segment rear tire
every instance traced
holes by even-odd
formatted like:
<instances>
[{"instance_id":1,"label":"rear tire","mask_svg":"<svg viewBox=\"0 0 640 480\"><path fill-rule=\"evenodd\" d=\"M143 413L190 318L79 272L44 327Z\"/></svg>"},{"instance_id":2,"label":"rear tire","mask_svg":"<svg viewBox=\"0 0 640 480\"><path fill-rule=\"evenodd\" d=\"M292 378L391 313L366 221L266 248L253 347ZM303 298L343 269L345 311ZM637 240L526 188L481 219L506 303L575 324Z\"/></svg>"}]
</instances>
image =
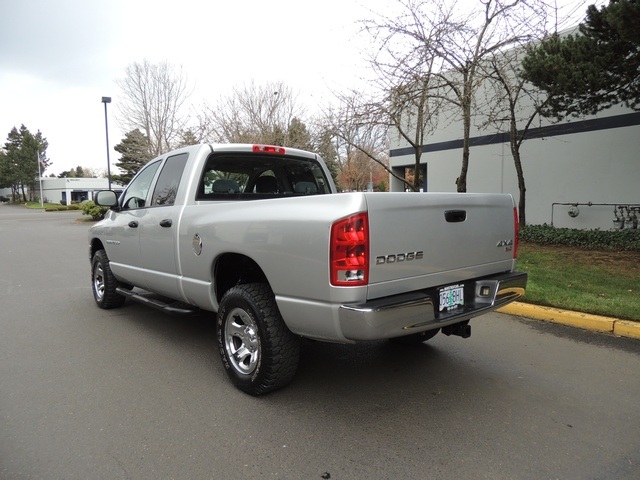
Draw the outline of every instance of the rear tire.
<instances>
[{"instance_id":1,"label":"rear tire","mask_svg":"<svg viewBox=\"0 0 640 480\"><path fill-rule=\"evenodd\" d=\"M109 260L104 250L98 250L93 257L91 265L91 282L94 299L97 305L103 309L110 309L122 306L126 299L125 297L117 293L116 289L119 285L118 281L114 277L109 264Z\"/></svg>"},{"instance_id":2,"label":"rear tire","mask_svg":"<svg viewBox=\"0 0 640 480\"><path fill-rule=\"evenodd\" d=\"M427 331L409 335L405 336L392 338L392 341L403 344L408 345L417 345L427 341L434 337L440 331L439 327L438 329L429 330Z\"/></svg>"},{"instance_id":3,"label":"rear tire","mask_svg":"<svg viewBox=\"0 0 640 480\"><path fill-rule=\"evenodd\" d=\"M277 307L273 293L268 284L256 283L235 286L226 292L222 299L217 317L217 336L220 355L227 374L235 386L246 393L256 396L281 388L292 380L296 373L300 353L299 340L286 326Z\"/></svg>"}]
</instances>

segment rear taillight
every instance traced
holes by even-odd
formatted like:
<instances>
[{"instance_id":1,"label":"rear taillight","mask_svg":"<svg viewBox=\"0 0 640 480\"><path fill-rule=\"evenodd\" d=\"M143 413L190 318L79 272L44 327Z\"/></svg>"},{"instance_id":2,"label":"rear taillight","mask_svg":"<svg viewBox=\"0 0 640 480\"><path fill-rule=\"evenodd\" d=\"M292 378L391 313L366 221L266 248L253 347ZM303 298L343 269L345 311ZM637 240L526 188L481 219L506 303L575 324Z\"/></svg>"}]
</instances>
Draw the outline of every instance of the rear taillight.
<instances>
[{"instance_id":1,"label":"rear taillight","mask_svg":"<svg viewBox=\"0 0 640 480\"><path fill-rule=\"evenodd\" d=\"M269 145L260 145L257 144L253 145L253 152L262 153L282 154L283 156L286 152L284 147Z\"/></svg>"},{"instance_id":2,"label":"rear taillight","mask_svg":"<svg viewBox=\"0 0 640 480\"><path fill-rule=\"evenodd\" d=\"M332 226L330 244L330 281L333 286L360 286L367 285L369 273L369 242L368 219L367 213L360 213L337 221Z\"/></svg>"},{"instance_id":3,"label":"rear taillight","mask_svg":"<svg viewBox=\"0 0 640 480\"><path fill-rule=\"evenodd\" d=\"M518 212L517 208L514 207L513 211L514 213L514 237L513 258L517 260L517 254L519 243L519 221Z\"/></svg>"}]
</instances>

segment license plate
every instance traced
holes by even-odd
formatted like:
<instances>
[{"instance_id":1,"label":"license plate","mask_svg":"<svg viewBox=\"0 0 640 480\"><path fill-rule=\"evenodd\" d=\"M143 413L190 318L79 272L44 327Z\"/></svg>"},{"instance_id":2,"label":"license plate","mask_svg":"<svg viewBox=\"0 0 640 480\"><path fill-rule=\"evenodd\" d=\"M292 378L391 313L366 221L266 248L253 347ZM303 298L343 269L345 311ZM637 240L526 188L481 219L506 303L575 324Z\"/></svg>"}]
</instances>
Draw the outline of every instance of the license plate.
<instances>
[{"instance_id":1,"label":"license plate","mask_svg":"<svg viewBox=\"0 0 640 480\"><path fill-rule=\"evenodd\" d=\"M459 284L445 287L439 290L439 311L443 311L449 309L457 308L464 305L464 284Z\"/></svg>"}]
</instances>

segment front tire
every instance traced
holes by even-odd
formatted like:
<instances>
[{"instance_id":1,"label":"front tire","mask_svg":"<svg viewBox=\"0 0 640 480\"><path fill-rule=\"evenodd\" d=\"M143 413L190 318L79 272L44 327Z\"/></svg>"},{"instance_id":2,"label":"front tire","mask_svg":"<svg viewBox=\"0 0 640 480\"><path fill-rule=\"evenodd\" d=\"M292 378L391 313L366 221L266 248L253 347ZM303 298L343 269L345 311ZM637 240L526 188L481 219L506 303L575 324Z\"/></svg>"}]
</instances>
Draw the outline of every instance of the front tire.
<instances>
[{"instance_id":1,"label":"front tire","mask_svg":"<svg viewBox=\"0 0 640 480\"><path fill-rule=\"evenodd\" d=\"M289 331L284 322L277 307L273 293L268 284L251 284L237 285L226 292L222 299L217 317L217 336L220 355L227 374L235 386L246 393L256 396L281 388L290 382L295 375L299 360L300 350L298 338Z\"/></svg>"},{"instance_id":2,"label":"front tire","mask_svg":"<svg viewBox=\"0 0 640 480\"><path fill-rule=\"evenodd\" d=\"M99 308L106 309L116 308L122 306L126 298L115 291L119 284L110 269L109 260L104 250L99 250L93 255L91 266L91 282L94 299Z\"/></svg>"}]
</instances>

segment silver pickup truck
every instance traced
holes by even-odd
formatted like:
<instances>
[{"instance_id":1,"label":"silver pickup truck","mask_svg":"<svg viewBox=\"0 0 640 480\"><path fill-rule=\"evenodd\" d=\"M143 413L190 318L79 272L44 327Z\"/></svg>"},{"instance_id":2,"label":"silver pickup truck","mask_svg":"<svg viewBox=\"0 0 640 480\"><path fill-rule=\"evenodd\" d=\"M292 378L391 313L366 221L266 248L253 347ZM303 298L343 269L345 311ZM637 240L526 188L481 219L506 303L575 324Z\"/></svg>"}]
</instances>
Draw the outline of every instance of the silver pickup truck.
<instances>
[{"instance_id":1,"label":"silver pickup truck","mask_svg":"<svg viewBox=\"0 0 640 480\"><path fill-rule=\"evenodd\" d=\"M100 308L120 307L129 298L172 313L215 312L219 353L228 375L237 388L256 396L286 385L296 373L300 337L343 343L384 339L413 343L425 342L439 332L466 337L470 336L469 318L494 310L524 295L527 274L515 272L518 224L513 198L507 194L418 193L337 193L329 171L319 155L295 149L264 145L203 145L178 149L150 161L132 180L119 198L113 191L99 191L95 197L96 204L110 207L104 219L89 229L89 251L93 297Z\"/></svg>"}]
</instances>

